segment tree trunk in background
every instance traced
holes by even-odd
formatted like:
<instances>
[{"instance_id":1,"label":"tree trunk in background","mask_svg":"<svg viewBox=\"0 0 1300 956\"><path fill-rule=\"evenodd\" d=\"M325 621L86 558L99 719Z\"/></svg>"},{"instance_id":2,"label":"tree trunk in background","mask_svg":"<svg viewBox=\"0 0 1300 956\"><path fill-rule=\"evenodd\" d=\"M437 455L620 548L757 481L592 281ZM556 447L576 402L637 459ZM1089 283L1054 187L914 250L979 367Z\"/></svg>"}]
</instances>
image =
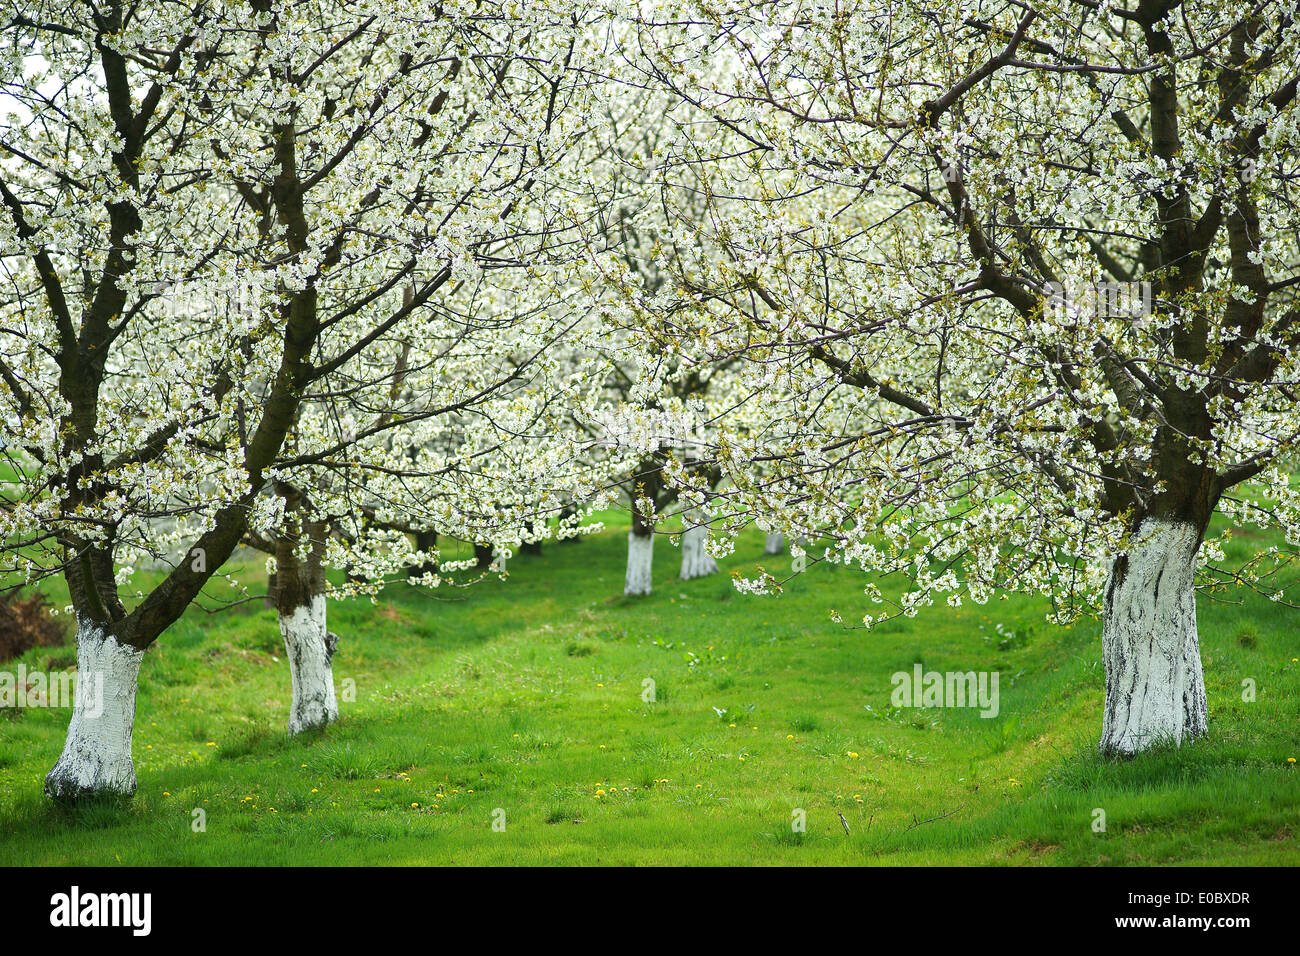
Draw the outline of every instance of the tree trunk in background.
<instances>
[{"instance_id":1,"label":"tree trunk in background","mask_svg":"<svg viewBox=\"0 0 1300 956\"><path fill-rule=\"evenodd\" d=\"M474 550L475 558L477 567L483 569L490 568L493 562L494 550L491 545L474 544Z\"/></svg>"},{"instance_id":2,"label":"tree trunk in background","mask_svg":"<svg viewBox=\"0 0 1300 956\"><path fill-rule=\"evenodd\" d=\"M784 536L781 532L775 533L766 533L765 540L764 553L768 555L778 555L784 553L785 549Z\"/></svg>"},{"instance_id":3,"label":"tree trunk in background","mask_svg":"<svg viewBox=\"0 0 1300 956\"><path fill-rule=\"evenodd\" d=\"M631 530L628 537L628 553L624 595L649 595L652 590L652 565L654 541L654 535L641 535Z\"/></svg>"},{"instance_id":4,"label":"tree trunk in background","mask_svg":"<svg viewBox=\"0 0 1300 956\"><path fill-rule=\"evenodd\" d=\"M338 711L332 672L332 661L338 638L326 630L325 576L322 563L327 530L324 522L302 521L301 532L310 542L306 558L302 559L294 551L300 535L291 530L277 541L278 610L280 627L290 665L292 682L292 699L288 728L289 734L297 734L309 729L321 727L337 719Z\"/></svg>"},{"instance_id":5,"label":"tree trunk in background","mask_svg":"<svg viewBox=\"0 0 1300 956\"><path fill-rule=\"evenodd\" d=\"M45 779L45 794L60 803L93 794L108 793L133 794L137 786L132 757L132 738L138 677L143 651L120 643L104 627L79 617L77 632L77 686L73 710L62 754Z\"/></svg>"},{"instance_id":6,"label":"tree trunk in background","mask_svg":"<svg viewBox=\"0 0 1300 956\"><path fill-rule=\"evenodd\" d=\"M559 514L559 519L561 523L566 519L574 516L577 512L577 508L570 505L563 508ZM581 536L575 535L571 537L560 539L562 543L575 543L581 540Z\"/></svg>"},{"instance_id":7,"label":"tree trunk in background","mask_svg":"<svg viewBox=\"0 0 1300 956\"><path fill-rule=\"evenodd\" d=\"M414 535L416 548L421 551L430 552L435 551L437 547L437 533L433 531L416 531ZM432 558L420 564L408 567L407 571L408 577L413 578L436 573L436 563Z\"/></svg>"},{"instance_id":8,"label":"tree trunk in background","mask_svg":"<svg viewBox=\"0 0 1300 956\"><path fill-rule=\"evenodd\" d=\"M268 574L267 583L267 593L264 599L264 607L268 609L274 609L277 607L276 588L276 572L273 571Z\"/></svg>"},{"instance_id":9,"label":"tree trunk in background","mask_svg":"<svg viewBox=\"0 0 1300 956\"><path fill-rule=\"evenodd\" d=\"M542 545L541 541L534 541L532 542L522 542L520 551L523 553L534 555L540 555L542 552Z\"/></svg>"},{"instance_id":10,"label":"tree trunk in background","mask_svg":"<svg viewBox=\"0 0 1300 956\"><path fill-rule=\"evenodd\" d=\"M1150 518L1141 521L1129 550L1114 561L1105 593L1103 615L1103 655L1106 672L1106 699L1100 750L1105 755L1132 755L1167 740L1177 744L1203 736L1207 731L1207 705L1199 647L1193 585L1196 557L1203 534L1193 523Z\"/></svg>"},{"instance_id":11,"label":"tree trunk in background","mask_svg":"<svg viewBox=\"0 0 1300 956\"><path fill-rule=\"evenodd\" d=\"M707 533L707 526L690 524L695 519L689 514L686 518L687 526L682 534L681 548L682 556L680 574L681 580L688 580L713 574L718 571L718 564L705 548Z\"/></svg>"}]
</instances>

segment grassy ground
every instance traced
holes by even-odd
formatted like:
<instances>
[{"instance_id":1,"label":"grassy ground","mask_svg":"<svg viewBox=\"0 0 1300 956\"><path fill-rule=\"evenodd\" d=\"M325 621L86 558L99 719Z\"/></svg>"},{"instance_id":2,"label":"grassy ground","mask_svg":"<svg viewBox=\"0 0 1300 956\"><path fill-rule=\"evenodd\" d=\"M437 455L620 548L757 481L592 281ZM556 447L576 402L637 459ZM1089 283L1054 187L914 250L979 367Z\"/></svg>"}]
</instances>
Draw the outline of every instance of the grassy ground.
<instances>
[{"instance_id":1,"label":"grassy ground","mask_svg":"<svg viewBox=\"0 0 1300 956\"><path fill-rule=\"evenodd\" d=\"M1103 691L1098 624L1089 620L1067 630L1044 624L1041 605L1027 600L931 610L867 634L831 624L827 609L861 613L860 574L816 565L777 598L736 595L726 575L685 583L676 580L679 551L659 541L653 597L622 599L625 530L513 559L510 580L433 593L396 585L378 602L330 603L331 628L344 637L335 664L336 686L356 688L337 725L301 740L285 738L289 677L273 613L254 605L215 615L194 609L149 652L142 671L135 740L139 791L133 801L59 810L40 797L41 781L61 748L67 710L0 711L0 864L1209 864L1299 863L1300 775L1295 764L1300 703L1300 614L1244 595L1239 605L1201 602L1200 621L1212 727L1209 741L1132 761L1104 762L1095 753ZM988 720L969 709L890 709L891 675L920 661L927 670L997 670L1001 676L1001 713ZM763 557L757 533L726 563L728 571L789 562ZM22 658L29 668L68 667L72 650L42 650ZM1245 678L1257 682L1257 702L1241 701ZM806 833L791 828L797 809L806 814ZM642 701L647 678L655 681L655 702ZM1093 832L1097 809L1105 811L1106 832ZM198 809L205 812L206 831L194 832Z\"/></svg>"}]
</instances>

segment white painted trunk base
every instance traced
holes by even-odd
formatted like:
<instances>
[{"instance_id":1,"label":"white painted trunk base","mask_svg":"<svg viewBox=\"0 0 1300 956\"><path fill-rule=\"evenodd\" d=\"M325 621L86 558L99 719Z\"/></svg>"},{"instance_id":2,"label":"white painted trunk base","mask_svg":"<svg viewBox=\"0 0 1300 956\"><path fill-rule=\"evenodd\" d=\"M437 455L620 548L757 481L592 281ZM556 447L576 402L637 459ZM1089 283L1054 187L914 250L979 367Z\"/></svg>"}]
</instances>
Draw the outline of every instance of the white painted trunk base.
<instances>
[{"instance_id":1,"label":"white painted trunk base","mask_svg":"<svg viewBox=\"0 0 1300 956\"><path fill-rule=\"evenodd\" d=\"M79 620L77 632L77 693L64 747L58 760L45 779L45 792L51 798L62 801L95 794L108 793L133 794L137 786L132 757L132 738L138 677L143 652L119 642L93 622Z\"/></svg>"},{"instance_id":2,"label":"white painted trunk base","mask_svg":"<svg viewBox=\"0 0 1300 956\"><path fill-rule=\"evenodd\" d=\"M719 570L715 559L704 549L707 538L707 528L703 526L694 526L684 530L681 543L682 557L680 575L681 580L688 580L713 574Z\"/></svg>"},{"instance_id":3,"label":"white painted trunk base","mask_svg":"<svg viewBox=\"0 0 1300 956\"><path fill-rule=\"evenodd\" d=\"M294 734L323 726L337 719L338 709L332 673L332 659L337 639L326 630L326 598L322 595L314 595L310 604L297 607L288 613L281 611L279 621L291 670L292 684L292 701L287 732Z\"/></svg>"},{"instance_id":4,"label":"white painted trunk base","mask_svg":"<svg viewBox=\"0 0 1300 956\"><path fill-rule=\"evenodd\" d=\"M785 547L784 536L781 532L765 534L765 542L764 553L770 555L777 555L785 552Z\"/></svg>"},{"instance_id":5,"label":"white painted trunk base","mask_svg":"<svg viewBox=\"0 0 1300 956\"><path fill-rule=\"evenodd\" d=\"M1103 655L1106 672L1106 701L1100 749L1103 754L1135 754L1166 740L1178 744L1204 735L1207 730L1207 705L1198 639L1193 581L1200 534L1192 524L1146 519L1140 525L1129 551L1113 565L1104 601L1103 624Z\"/></svg>"},{"instance_id":6,"label":"white painted trunk base","mask_svg":"<svg viewBox=\"0 0 1300 956\"><path fill-rule=\"evenodd\" d=\"M628 557L625 584L625 595L649 595L652 590L652 565L654 542L654 535L639 536L629 531Z\"/></svg>"}]
</instances>

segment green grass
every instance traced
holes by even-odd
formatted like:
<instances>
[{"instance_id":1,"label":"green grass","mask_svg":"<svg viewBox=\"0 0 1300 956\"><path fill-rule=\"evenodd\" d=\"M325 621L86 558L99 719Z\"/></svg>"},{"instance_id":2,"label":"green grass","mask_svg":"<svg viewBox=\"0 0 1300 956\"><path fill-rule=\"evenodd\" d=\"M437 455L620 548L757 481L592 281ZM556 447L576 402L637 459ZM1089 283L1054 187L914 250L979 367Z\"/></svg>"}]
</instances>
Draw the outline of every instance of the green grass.
<instances>
[{"instance_id":1,"label":"green grass","mask_svg":"<svg viewBox=\"0 0 1300 956\"><path fill-rule=\"evenodd\" d=\"M67 710L0 711L0 864L1254 864L1295 864L1300 788L1297 730L1300 713L1300 613L1242 594L1240 604L1201 602L1200 620L1211 720L1209 741L1128 761L1102 761L1095 752L1103 694L1098 624L1090 620L1066 630L1045 624L1042 604L1028 599L930 609L867 634L830 623L828 609L860 614L862 575L842 567L814 566L777 598L737 595L725 574L684 584L675 578L680 554L665 540L657 544L654 596L630 601L621 596L626 531L618 528L575 544L547 544L543 556L512 559L508 581L430 592L395 585L378 600L330 603L330 627L343 637L335 664L336 686L356 686L338 724L299 740L284 736L290 680L273 614L253 604L215 615L194 608L145 656L134 737L139 790L134 799L59 809L41 797L41 781L62 747ZM1002 710L993 720L969 710L891 710L889 676L918 662L933 670L999 670ZM725 571L785 566L788 558L764 558L755 533L724 564ZM69 665L70 649L42 649L22 658L29 668ZM1244 677L1257 682L1257 702L1240 700ZM1091 829L1096 808L1106 811L1106 832ZM806 833L790 827L796 808L806 813ZM192 829L196 808L206 814L206 832ZM647 678L655 682L655 702L642 701ZM504 832L492 829L496 810L504 811ZM235 572L252 583L259 574L251 566Z\"/></svg>"}]
</instances>

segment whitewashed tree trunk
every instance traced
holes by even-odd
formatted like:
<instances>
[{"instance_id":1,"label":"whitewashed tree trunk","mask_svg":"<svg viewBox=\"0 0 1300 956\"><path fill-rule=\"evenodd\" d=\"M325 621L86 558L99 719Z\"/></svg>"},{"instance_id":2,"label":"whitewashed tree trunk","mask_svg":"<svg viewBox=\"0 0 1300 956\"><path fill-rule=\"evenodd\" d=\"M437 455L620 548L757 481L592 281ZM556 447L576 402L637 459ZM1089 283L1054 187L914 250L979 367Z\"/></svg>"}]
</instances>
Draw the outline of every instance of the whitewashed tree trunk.
<instances>
[{"instance_id":1,"label":"whitewashed tree trunk","mask_svg":"<svg viewBox=\"0 0 1300 956\"><path fill-rule=\"evenodd\" d=\"M765 537L765 542L764 553L770 555L776 555L784 553L785 549L784 536L781 532L767 533Z\"/></svg>"},{"instance_id":2,"label":"whitewashed tree trunk","mask_svg":"<svg viewBox=\"0 0 1300 956\"><path fill-rule=\"evenodd\" d=\"M1103 754L1135 754L1166 740L1178 744L1204 735L1207 730L1207 706L1197 630L1193 584L1196 557L1202 535L1197 527L1189 523L1147 518L1141 522L1128 552L1115 560L1105 594L1103 618L1103 655L1106 672L1106 701L1100 749Z\"/></svg>"},{"instance_id":3,"label":"whitewashed tree trunk","mask_svg":"<svg viewBox=\"0 0 1300 956\"><path fill-rule=\"evenodd\" d=\"M323 563L329 529L325 522L311 518L304 497L293 485L282 483L277 488L286 501L286 526L277 541L277 595L279 623L291 671L292 697L287 731L292 735L327 725L339 717L331 665L338 639L326 628L326 582ZM305 555L300 550L301 544L306 544Z\"/></svg>"},{"instance_id":4,"label":"whitewashed tree trunk","mask_svg":"<svg viewBox=\"0 0 1300 956\"><path fill-rule=\"evenodd\" d=\"M707 538L707 528L701 525L688 526L683 532L681 544L682 556L680 574L681 580L688 580L713 574L719 570L715 559L704 549Z\"/></svg>"},{"instance_id":5,"label":"whitewashed tree trunk","mask_svg":"<svg viewBox=\"0 0 1300 956\"><path fill-rule=\"evenodd\" d=\"M289 609L282 608L279 617L280 629L284 640L292 677L292 701L287 731L292 735L323 726L337 719L338 709L332 673L332 659L338 639L326 629L326 597L322 594L311 594L308 603Z\"/></svg>"},{"instance_id":6,"label":"whitewashed tree trunk","mask_svg":"<svg viewBox=\"0 0 1300 956\"><path fill-rule=\"evenodd\" d=\"M654 541L654 535L638 535L634 532L629 532L628 541L628 556L624 595L649 595L652 590L652 564Z\"/></svg>"},{"instance_id":7,"label":"whitewashed tree trunk","mask_svg":"<svg viewBox=\"0 0 1300 956\"><path fill-rule=\"evenodd\" d=\"M54 800L64 801L95 794L110 793L133 794L137 786L132 757L132 738L138 678L143 652L129 645L121 644L100 625L79 617L77 632L77 690L64 748L57 762L45 779L45 793Z\"/></svg>"}]
</instances>

